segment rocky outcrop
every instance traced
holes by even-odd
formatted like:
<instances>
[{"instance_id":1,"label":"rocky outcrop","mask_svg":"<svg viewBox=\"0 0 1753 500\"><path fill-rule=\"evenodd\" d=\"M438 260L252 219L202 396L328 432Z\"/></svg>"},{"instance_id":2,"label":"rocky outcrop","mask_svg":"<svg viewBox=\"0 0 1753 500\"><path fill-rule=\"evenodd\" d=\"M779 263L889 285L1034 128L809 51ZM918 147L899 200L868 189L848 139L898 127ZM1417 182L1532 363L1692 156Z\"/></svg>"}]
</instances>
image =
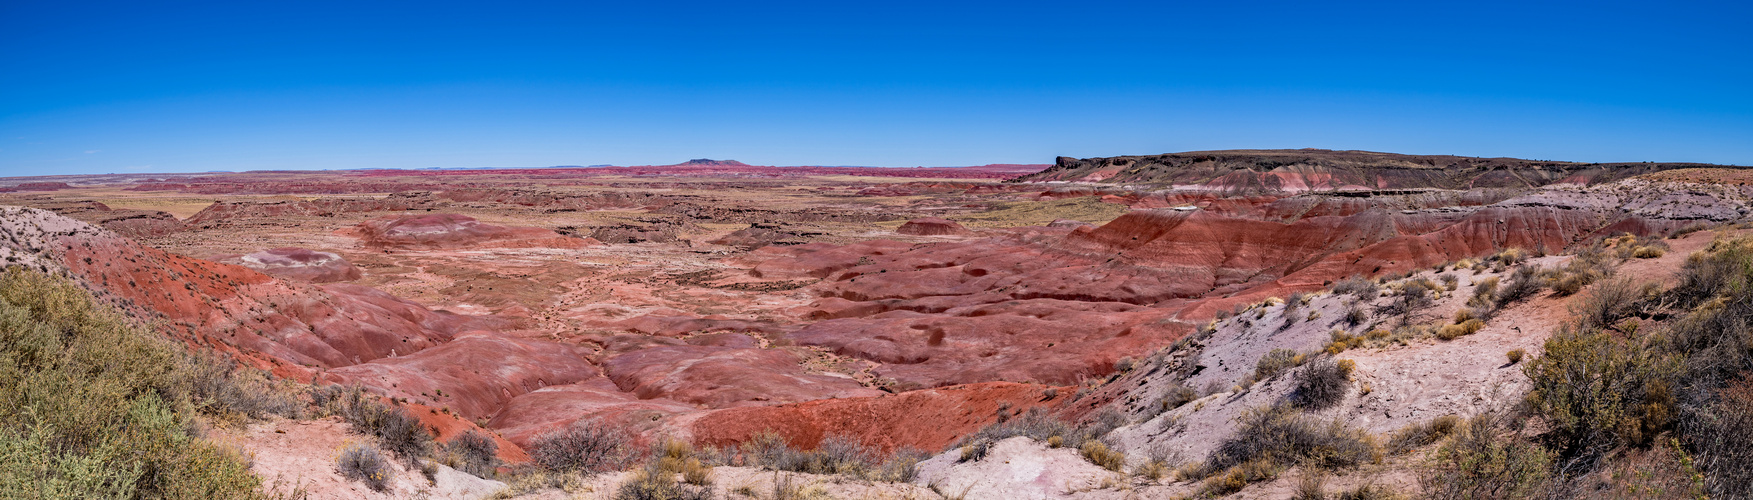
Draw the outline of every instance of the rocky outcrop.
<instances>
[{"instance_id":1,"label":"rocky outcrop","mask_svg":"<svg viewBox=\"0 0 1753 500\"><path fill-rule=\"evenodd\" d=\"M239 265L283 278L319 283L356 280L362 276L363 272L338 254L293 247L283 247L263 250L240 256L225 256L216 260L225 263Z\"/></svg>"},{"instance_id":2,"label":"rocky outcrop","mask_svg":"<svg viewBox=\"0 0 1753 500\"><path fill-rule=\"evenodd\" d=\"M643 399L663 398L683 403L715 408L806 401L820 399L874 396L882 392L866 388L852 379L803 372L797 356L780 350L693 345L648 348L609 358L603 365L610 379L623 391L632 393Z\"/></svg>"},{"instance_id":3,"label":"rocky outcrop","mask_svg":"<svg viewBox=\"0 0 1753 500\"><path fill-rule=\"evenodd\" d=\"M1534 187L1557 183L1598 184L1663 170L1711 166L1685 163L1583 163L1437 155L1405 155L1375 152L1306 149L1298 150L1230 150L1082 159L1059 157L1051 168L1015 179L1022 182L1073 181L1118 184L1151 184L1234 194L1255 193L1297 193L1315 191L1385 191L1420 189L1458 189L1500 187Z\"/></svg>"},{"instance_id":4,"label":"rocky outcrop","mask_svg":"<svg viewBox=\"0 0 1753 500\"><path fill-rule=\"evenodd\" d=\"M379 218L361 223L353 231L367 248L419 250L478 248L583 248L591 244L578 238L568 238L548 229L525 227L509 227L484 224L467 215L435 214Z\"/></svg>"},{"instance_id":5,"label":"rocky outcrop","mask_svg":"<svg viewBox=\"0 0 1753 500\"><path fill-rule=\"evenodd\" d=\"M910 220L896 229L897 234L926 236L949 235L961 235L966 234L970 232L958 223L949 220L933 217L928 217Z\"/></svg>"}]
</instances>

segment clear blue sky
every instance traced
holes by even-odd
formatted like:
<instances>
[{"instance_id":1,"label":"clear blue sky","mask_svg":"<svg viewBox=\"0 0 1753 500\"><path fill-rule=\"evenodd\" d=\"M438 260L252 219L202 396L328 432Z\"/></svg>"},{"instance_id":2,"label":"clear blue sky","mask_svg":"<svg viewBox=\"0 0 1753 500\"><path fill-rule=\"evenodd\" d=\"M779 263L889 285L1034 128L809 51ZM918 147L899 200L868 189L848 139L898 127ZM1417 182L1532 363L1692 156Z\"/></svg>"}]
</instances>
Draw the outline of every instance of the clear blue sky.
<instances>
[{"instance_id":1,"label":"clear blue sky","mask_svg":"<svg viewBox=\"0 0 1753 500\"><path fill-rule=\"evenodd\" d=\"M1055 155L1087 157L1206 149L1307 147L1590 161L1694 161L1753 165L1753 10L1743 2L1483 2L1283 3L1261 2L810 2L806 3L682 2L116 2L0 0L0 175L231 170L667 164L704 156L756 164L897 166L1051 162Z\"/></svg>"}]
</instances>

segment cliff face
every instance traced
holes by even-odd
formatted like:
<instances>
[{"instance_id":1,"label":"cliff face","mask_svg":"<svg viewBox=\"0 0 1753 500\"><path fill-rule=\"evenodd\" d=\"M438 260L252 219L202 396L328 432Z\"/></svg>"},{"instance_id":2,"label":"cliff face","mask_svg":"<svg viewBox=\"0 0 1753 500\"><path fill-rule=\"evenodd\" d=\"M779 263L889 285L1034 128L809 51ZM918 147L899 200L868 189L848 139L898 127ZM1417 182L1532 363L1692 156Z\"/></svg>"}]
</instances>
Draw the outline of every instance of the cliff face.
<instances>
[{"instance_id":1,"label":"cliff face","mask_svg":"<svg viewBox=\"0 0 1753 500\"><path fill-rule=\"evenodd\" d=\"M1688 163L1584 163L1438 155L1408 155L1370 152L1304 149L1300 150L1229 150L1081 159L1059 156L1054 166L1043 171L1013 179L1019 182L1068 181L1165 186L1218 191L1230 194L1271 193L1295 193L1311 191L1379 191L1513 187L1534 187L1557 183L1596 184L1664 170L1712 166Z\"/></svg>"}]
</instances>

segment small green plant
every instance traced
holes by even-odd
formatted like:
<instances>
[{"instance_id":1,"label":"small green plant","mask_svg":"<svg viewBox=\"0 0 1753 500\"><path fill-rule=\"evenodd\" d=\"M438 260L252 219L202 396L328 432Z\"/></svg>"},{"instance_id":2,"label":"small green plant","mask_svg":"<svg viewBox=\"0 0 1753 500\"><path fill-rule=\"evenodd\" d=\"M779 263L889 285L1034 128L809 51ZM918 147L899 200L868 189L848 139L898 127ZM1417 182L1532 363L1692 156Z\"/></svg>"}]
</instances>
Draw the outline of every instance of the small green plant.
<instances>
[{"instance_id":1,"label":"small green plant","mask_svg":"<svg viewBox=\"0 0 1753 500\"><path fill-rule=\"evenodd\" d=\"M1552 462L1552 455L1542 447L1515 436L1501 437L1496 415L1486 414L1475 417L1457 428L1449 441L1440 448L1421 471L1419 481L1426 498L1441 499L1492 499L1529 498L1546 488Z\"/></svg>"}]
</instances>

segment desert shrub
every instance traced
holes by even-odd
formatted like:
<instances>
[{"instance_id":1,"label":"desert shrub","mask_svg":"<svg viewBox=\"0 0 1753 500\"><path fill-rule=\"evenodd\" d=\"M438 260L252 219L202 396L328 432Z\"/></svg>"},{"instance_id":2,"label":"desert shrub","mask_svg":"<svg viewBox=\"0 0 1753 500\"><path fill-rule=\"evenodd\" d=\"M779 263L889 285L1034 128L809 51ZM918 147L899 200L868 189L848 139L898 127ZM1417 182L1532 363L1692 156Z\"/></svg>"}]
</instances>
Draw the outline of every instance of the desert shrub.
<instances>
[{"instance_id":1,"label":"desert shrub","mask_svg":"<svg viewBox=\"0 0 1753 500\"><path fill-rule=\"evenodd\" d=\"M1753 498L1753 382L1743 377L1721 390L1718 399L1686 418L1687 439L1696 452L1698 465L1705 473L1705 488L1717 498Z\"/></svg>"},{"instance_id":2,"label":"desert shrub","mask_svg":"<svg viewBox=\"0 0 1753 500\"><path fill-rule=\"evenodd\" d=\"M1099 413L1083 426L1075 426L1048 415L1043 408L1033 407L1020 417L987 426L964 438L955 446L961 450L960 461L973 461L982 459L994 443L1013 437L1022 436L1057 447L1080 449L1086 442L1098 439L1126 423L1125 417L1110 409Z\"/></svg>"},{"instance_id":3,"label":"desert shrub","mask_svg":"<svg viewBox=\"0 0 1753 500\"><path fill-rule=\"evenodd\" d=\"M1080 455L1090 462L1094 464L1115 472L1122 472L1126 462L1125 454L1112 449L1102 442L1094 440L1084 442L1080 449Z\"/></svg>"},{"instance_id":4,"label":"desert shrub","mask_svg":"<svg viewBox=\"0 0 1753 500\"><path fill-rule=\"evenodd\" d=\"M1510 278L1497 292L1494 302L1495 307L1501 307L1534 295L1544 288L1538 266L1522 266L1515 269Z\"/></svg>"},{"instance_id":5,"label":"desert shrub","mask_svg":"<svg viewBox=\"0 0 1753 500\"><path fill-rule=\"evenodd\" d=\"M1657 434L1671 427L1676 416L1675 388L1682 367L1680 359L1637 339L1625 339L1597 330L1574 330L1567 327L1554 334L1544 345L1541 356L1523 366L1533 385L1526 397L1529 406L1544 416L1553 428L1552 433L1567 451L1574 453L1598 453L1617 445L1646 443Z\"/></svg>"},{"instance_id":6,"label":"desert shrub","mask_svg":"<svg viewBox=\"0 0 1753 500\"><path fill-rule=\"evenodd\" d=\"M676 481L675 474L662 470L656 462L635 472L616 489L613 498L617 500L709 500L713 499L711 487L687 484Z\"/></svg>"},{"instance_id":7,"label":"desert shrub","mask_svg":"<svg viewBox=\"0 0 1753 500\"><path fill-rule=\"evenodd\" d=\"M1380 306L1376 312L1383 315L1400 317L1403 325L1410 322L1412 315L1428 307L1434 303L1433 292L1438 287L1427 279L1405 281L1392 296L1392 300L1387 304Z\"/></svg>"},{"instance_id":8,"label":"desert shrub","mask_svg":"<svg viewBox=\"0 0 1753 500\"><path fill-rule=\"evenodd\" d=\"M1748 283L1748 266L1753 265L1753 239L1716 240L1705 251L1690 255L1677 276L1678 284L1669 291L1669 296L1678 302L1679 307L1688 308L1695 307L1728 290L1746 290Z\"/></svg>"},{"instance_id":9,"label":"desert shrub","mask_svg":"<svg viewBox=\"0 0 1753 500\"><path fill-rule=\"evenodd\" d=\"M455 437L440 448L447 465L478 477L492 478L498 464L497 455L498 447L496 442L489 437L471 429Z\"/></svg>"},{"instance_id":10,"label":"desert shrub","mask_svg":"<svg viewBox=\"0 0 1753 500\"><path fill-rule=\"evenodd\" d=\"M1343 365L1325 357L1307 365L1297 374L1295 388L1291 395L1292 404L1299 408L1314 410L1330 408L1344 399L1350 385L1351 363Z\"/></svg>"},{"instance_id":11,"label":"desert shrub","mask_svg":"<svg viewBox=\"0 0 1753 500\"><path fill-rule=\"evenodd\" d=\"M1549 284L1556 294L1563 296L1575 294L1584 287L1613 274L1614 267L1621 261L1599 243L1576 253L1568 263L1561 267L1549 271L1547 278Z\"/></svg>"},{"instance_id":12,"label":"desert shrub","mask_svg":"<svg viewBox=\"0 0 1753 500\"><path fill-rule=\"evenodd\" d=\"M894 453L885 455L880 450L863 446L858 440L849 437L836 435L826 436L814 450L800 450L792 447L778 434L768 431L754 435L741 447L755 465L773 470L821 474L843 474L870 480L902 482L912 480L917 463L926 457L921 451L910 449L898 449ZM1040 412L1032 411L1017 419L1012 419L1009 423L1021 423L1042 417ZM986 442L978 448L982 456L992 443ZM980 458L966 456L967 448L975 445L964 445L964 460Z\"/></svg>"},{"instance_id":13,"label":"desert shrub","mask_svg":"<svg viewBox=\"0 0 1753 500\"><path fill-rule=\"evenodd\" d=\"M1501 279L1495 277L1489 277L1476 283L1473 292L1473 296L1468 300L1468 305L1475 308L1488 308L1494 306L1497 302L1496 298Z\"/></svg>"},{"instance_id":14,"label":"desert shrub","mask_svg":"<svg viewBox=\"0 0 1753 500\"><path fill-rule=\"evenodd\" d=\"M1608 328L1635 313L1644 294L1644 289L1628 279L1619 279L1606 282L1596 287L1587 295L1571 302L1570 311L1581 328Z\"/></svg>"},{"instance_id":15,"label":"desert shrub","mask_svg":"<svg viewBox=\"0 0 1753 500\"><path fill-rule=\"evenodd\" d=\"M1521 349L1517 349L1506 352L1506 358L1510 364L1515 364L1521 362L1524 358L1526 354L1525 350Z\"/></svg>"},{"instance_id":16,"label":"desert shrub","mask_svg":"<svg viewBox=\"0 0 1753 500\"><path fill-rule=\"evenodd\" d=\"M581 420L562 430L547 432L536 437L531 443L530 454L533 462L543 468L554 471L595 473L625 469L633 461L632 451L627 444L631 438L623 431L592 421Z\"/></svg>"},{"instance_id":17,"label":"desert shrub","mask_svg":"<svg viewBox=\"0 0 1753 500\"><path fill-rule=\"evenodd\" d=\"M227 355L208 353L198 353L187 357L181 362L187 372L187 390L198 411L205 415L223 418L230 416L259 419L274 415L289 418L299 418L306 406L298 397L290 382L275 382L259 370L241 367Z\"/></svg>"},{"instance_id":18,"label":"desert shrub","mask_svg":"<svg viewBox=\"0 0 1753 500\"><path fill-rule=\"evenodd\" d=\"M1276 405L1250 410L1238 419L1237 431L1217 446L1203 463L1203 474L1209 475L1254 462L1280 467L1296 465L1330 468L1350 467L1377 460L1379 452L1372 438L1363 431L1347 427L1338 421L1322 422L1287 405Z\"/></svg>"},{"instance_id":19,"label":"desert shrub","mask_svg":"<svg viewBox=\"0 0 1753 500\"><path fill-rule=\"evenodd\" d=\"M249 473L246 460L236 452L190 435L197 414L232 411L193 389L195 373L182 347L129 320L119 312L94 300L87 291L65 278L13 266L0 274L0 498L251 498L259 496L260 480Z\"/></svg>"},{"instance_id":20,"label":"desert shrub","mask_svg":"<svg viewBox=\"0 0 1753 500\"><path fill-rule=\"evenodd\" d=\"M394 469L390 462L372 445L360 443L352 443L343 448L336 458L336 467L342 476L350 480L362 482L375 491L382 492L388 490L391 478L394 473Z\"/></svg>"},{"instance_id":21,"label":"desert shrub","mask_svg":"<svg viewBox=\"0 0 1753 500\"><path fill-rule=\"evenodd\" d=\"M379 445L410 463L414 463L420 458L431 456L433 448L432 435L418 419L404 408L384 404L379 397L358 387L353 387L346 390L332 401L333 411L351 425L355 432L376 436L379 440Z\"/></svg>"},{"instance_id":22,"label":"desert shrub","mask_svg":"<svg viewBox=\"0 0 1753 500\"><path fill-rule=\"evenodd\" d=\"M1449 291L1454 291L1458 289L1459 285L1459 278L1455 275L1451 273L1445 273L1438 276L1439 281L1443 284L1444 288Z\"/></svg>"},{"instance_id":23,"label":"desert shrub","mask_svg":"<svg viewBox=\"0 0 1753 500\"><path fill-rule=\"evenodd\" d=\"M1359 276L1354 276L1335 283L1332 288L1333 293L1337 295L1352 295L1360 298L1373 299L1379 292L1379 285L1373 281L1365 279Z\"/></svg>"},{"instance_id":24,"label":"desert shrub","mask_svg":"<svg viewBox=\"0 0 1753 500\"><path fill-rule=\"evenodd\" d=\"M1251 378L1256 381L1269 379L1286 370L1300 365L1306 360L1305 356L1289 349L1273 349L1259 359L1256 364L1256 369Z\"/></svg>"},{"instance_id":25,"label":"desert shrub","mask_svg":"<svg viewBox=\"0 0 1753 500\"><path fill-rule=\"evenodd\" d=\"M1371 319L1370 313L1360 304L1355 302L1348 305L1346 311L1344 318L1346 324L1353 327L1361 325Z\"/></svg>"},{"instance_id":26,"label":"desert shrub","mask_svg":"<svg viewBox=\"0 0 1753 500\"><path fill-rule=\"evenodd\" d=\"M1470 419L1456 429L1450 440L1441 447L1419 472L1419 482L1427 499L1515 499L1532 497L1546 489L1553 458L1543 447L1515 436L1501 437L1497 416L1486 414Z\"/></svg>"},{"instance_id":27,"label":"desert shrub","mask_svg":"<svg viewBox=\"0 0 1753 500\"><path fill-rule=\"evenodd\" d=\"M1123 373L1131 371L1136 364L1136 360L1131 357L1123 357L1117 360L1116 360L1113 367L1115 372Z\"/></svg>"}]
</instances>

